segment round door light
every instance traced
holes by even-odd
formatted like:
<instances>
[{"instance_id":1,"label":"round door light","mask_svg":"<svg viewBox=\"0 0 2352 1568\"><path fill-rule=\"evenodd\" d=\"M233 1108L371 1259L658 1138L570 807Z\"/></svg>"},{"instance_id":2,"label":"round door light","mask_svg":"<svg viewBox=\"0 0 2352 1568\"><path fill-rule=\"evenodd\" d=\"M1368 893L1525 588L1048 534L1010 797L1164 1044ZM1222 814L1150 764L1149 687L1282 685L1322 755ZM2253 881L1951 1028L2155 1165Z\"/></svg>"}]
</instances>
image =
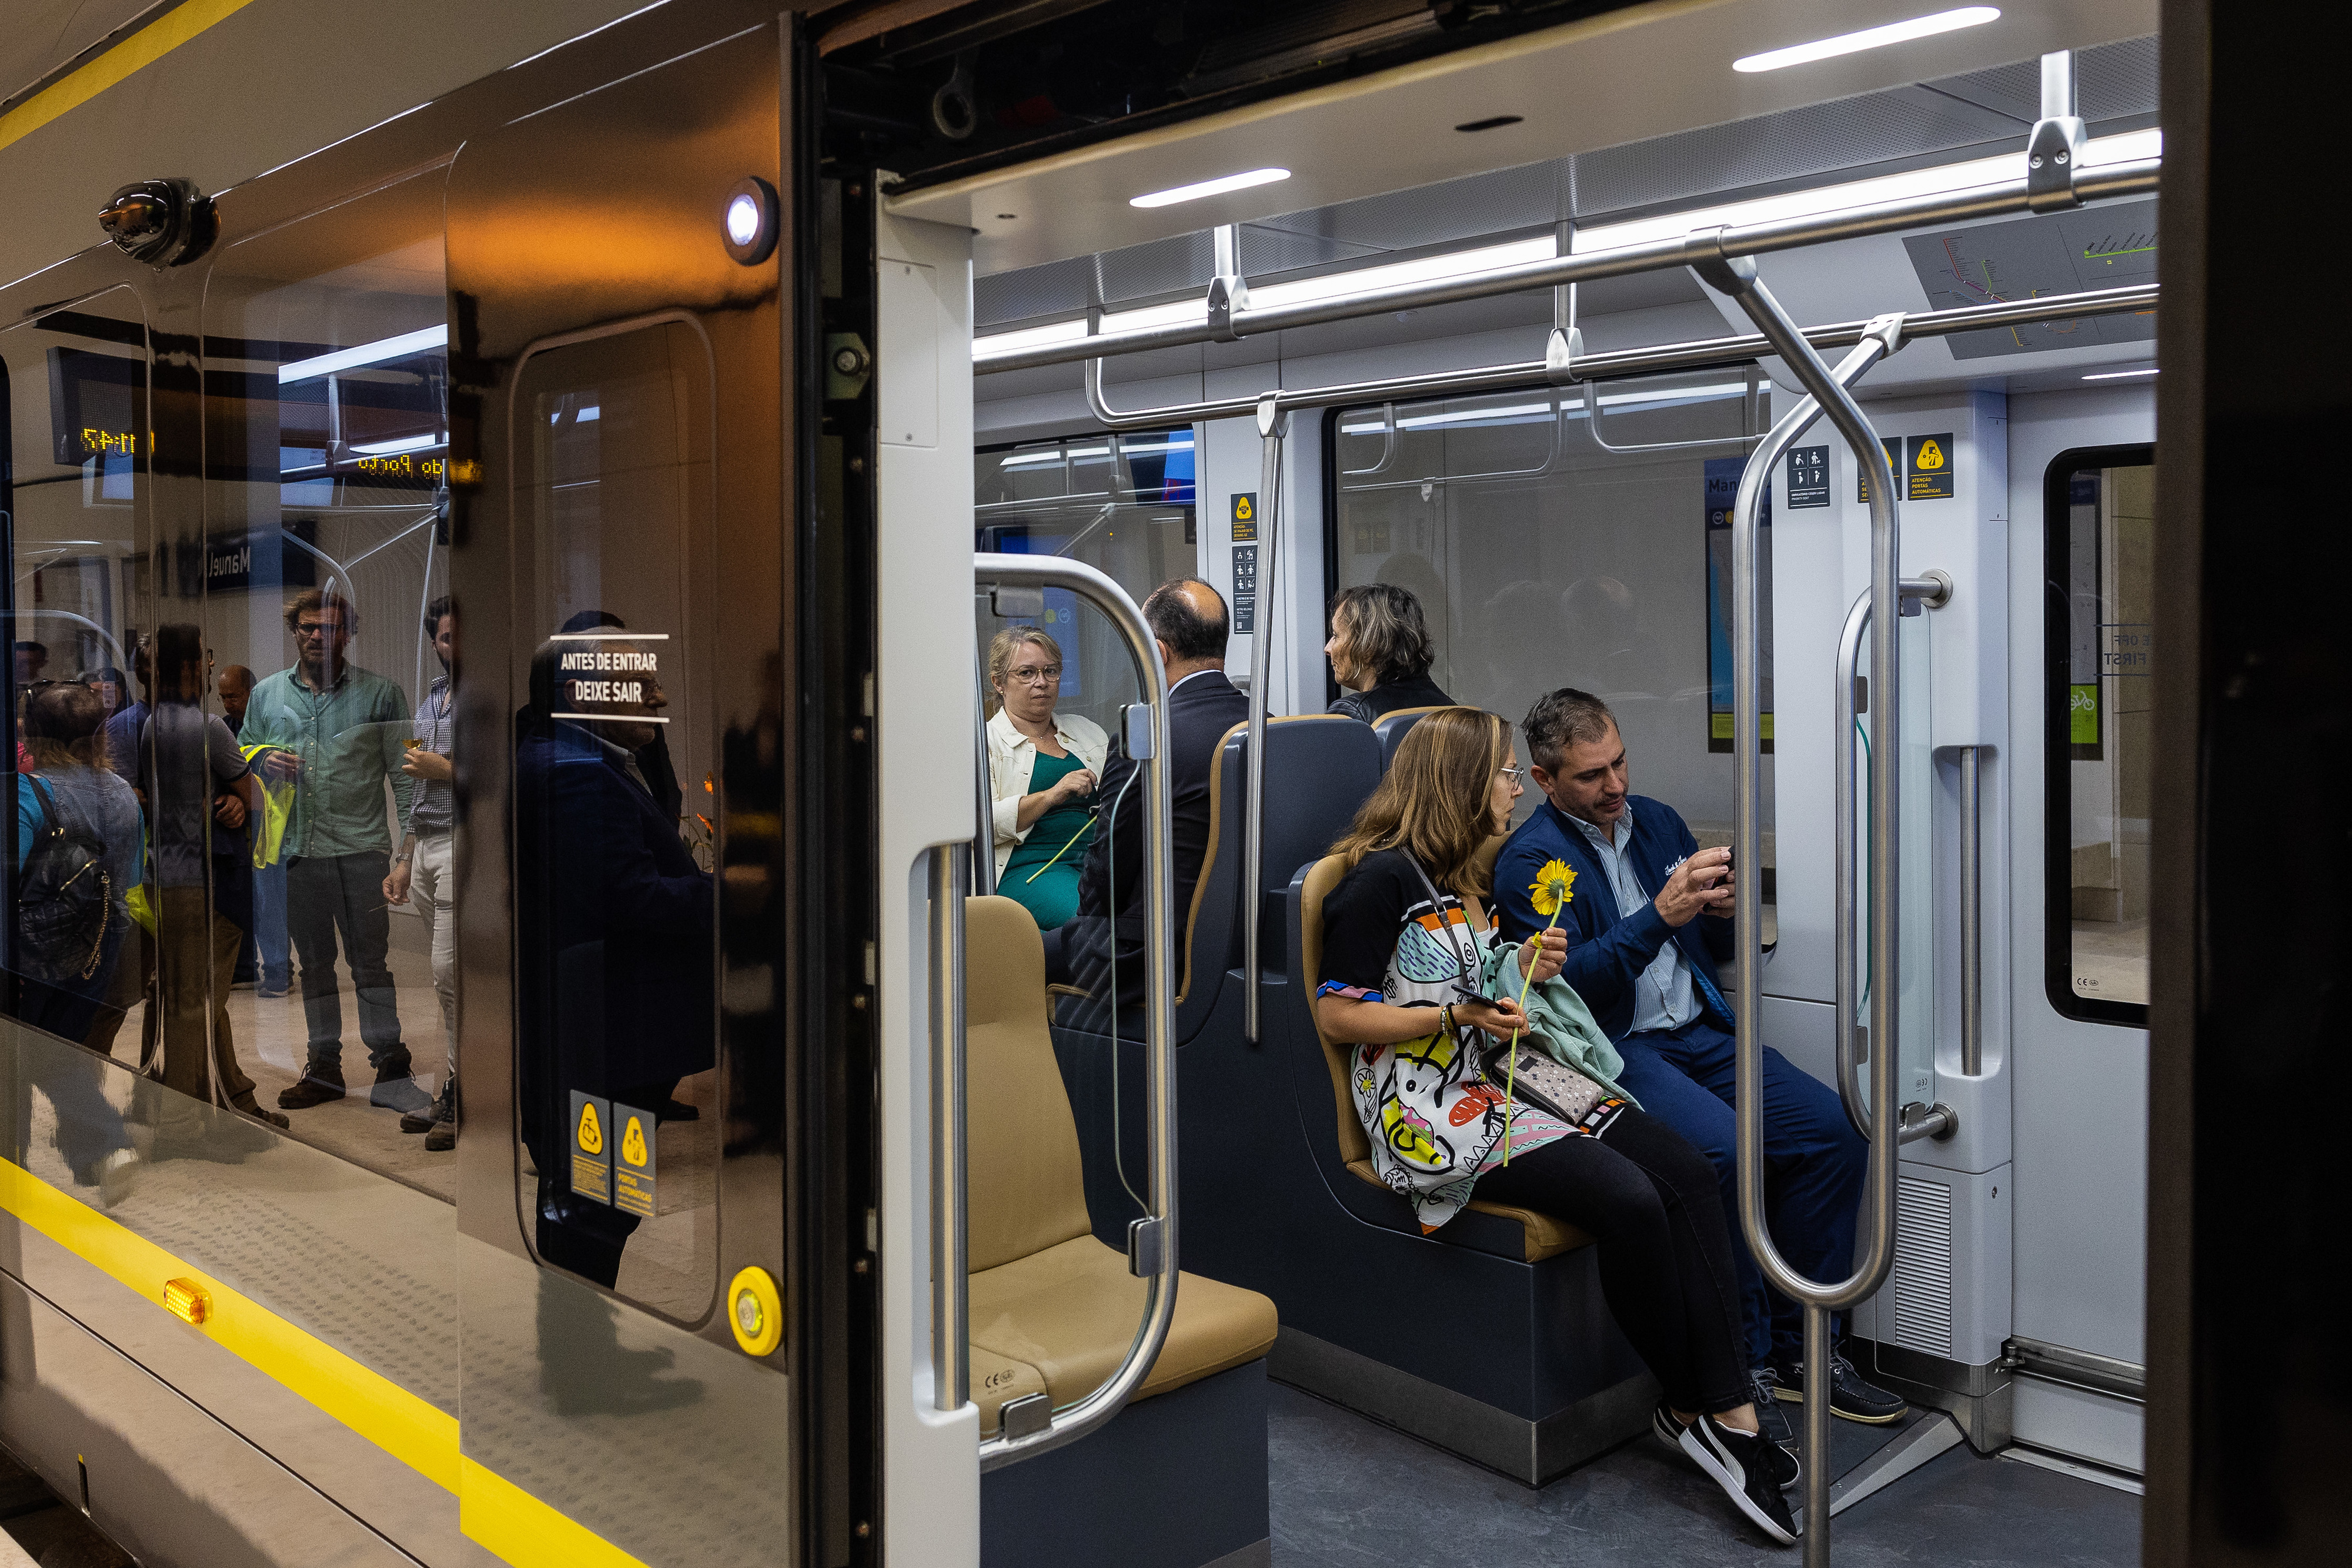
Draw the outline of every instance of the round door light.
<instances>
[{"instance_id":1,"label":"round door light","mask_svg":"<svg viewBox=\"0 0 2352 1568\"><path fill-rule=\"evenodd\" d=\"M778 225L778 203L775 190L762 179L748 176L730 190L721 211L722 237L729 254L740 264L751 266L765 261L774 249Z\"/></svg>"},{"instance_id":2,"label":"round door light","mask_svg":"<svg viewBox=\"0 0 2352 1568\"><path fill-rule=\"evenodd\" d=\"M729 1321L738 1343L747 1354L762 1357L772 1353L782 1341L782 1321L780 1294L772 1277L763 1269L754 1266L742 1269L731 1281L728 1291Z\"/></svg>"}]
</instances>

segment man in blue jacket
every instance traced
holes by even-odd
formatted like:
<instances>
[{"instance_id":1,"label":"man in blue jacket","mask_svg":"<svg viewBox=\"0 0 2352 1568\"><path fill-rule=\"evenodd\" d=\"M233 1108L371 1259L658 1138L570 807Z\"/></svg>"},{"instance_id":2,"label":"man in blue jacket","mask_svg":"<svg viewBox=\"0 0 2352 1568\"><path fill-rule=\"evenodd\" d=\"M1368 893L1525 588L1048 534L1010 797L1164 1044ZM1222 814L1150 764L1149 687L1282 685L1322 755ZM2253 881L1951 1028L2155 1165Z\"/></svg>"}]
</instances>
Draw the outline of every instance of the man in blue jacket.
<instances>
[{"instance_id":1,"label":"man in blue jacket","mask_svg":"<svg viewBox=\"0 0 2352 1568\"><path fill-rule=\"evenodd\" d=\"M1738 1228L1736 1168L1734 1022L1716 966L1733 953L1731 851L1700 848L1680 815L1660 800L1629 794L1626 753L1611 711L1596 695L1566 687L1539 697L1523 722L1534 781L1544 799L1499 852L1493 897L1504 934L1519 940L1545 926L1530 898L1541 865L1559 859L1576 873L1558 922L1569 943L1562 972L1623 1055L1622 1085L1709 1157L1717 1170L1737 1265L1760 1414L1770 1421L1775 1399L1801 1399L1802 1310L1766 1286ZM1817 1280L1840 1281L1850 1274L1866 1152L1832 1092L1768 1047L1764 1054L1767 1214L1778 1247L1791 1265ZM1863 1381L1843 1354L1832 1361L1832 1410L1841 1417L1879 1425L1901 1417L1904 1401Z\"/></svg>"}]
</instances>

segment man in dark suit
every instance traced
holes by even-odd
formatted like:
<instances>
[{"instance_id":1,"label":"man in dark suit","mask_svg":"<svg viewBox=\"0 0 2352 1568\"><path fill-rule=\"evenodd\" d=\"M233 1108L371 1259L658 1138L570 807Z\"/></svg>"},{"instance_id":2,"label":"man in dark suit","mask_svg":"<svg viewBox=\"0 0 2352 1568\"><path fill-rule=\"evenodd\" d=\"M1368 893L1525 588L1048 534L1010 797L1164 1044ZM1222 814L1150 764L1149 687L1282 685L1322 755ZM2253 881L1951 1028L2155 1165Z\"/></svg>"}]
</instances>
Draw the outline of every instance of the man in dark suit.
<instances>
[{"instance_id":1,"label":"man in dark suit","mask_svg":"<svg viewBox=\"0 0 2352 1568\"><path fill-rule=\"evenodd\" d=\"M1567 946L1562 974L1622 1053L1621 1083L1712 1161L1718 1175L1737 1270L1759 1416L1773 1442L1791 1442L1775 1401L1801 1398L1802 1314L1795 1303L1769 1290L1745 1244L1738 1217L1734 1117L1735 1022L1717 966L1733 954L1731 851L1701 847L1679 813L1661 800L1631 794L1626 749L1608 706L1591 693L1562 687L1538 699L1523 722L1534 782L1545 799L1502 847L1493 877L1495 917L1507 939L1527 940L1551 922L1532 902L1543 865L1559 861L1573 873L1569 898L1556 917ZM1841 1280L1850 1271L1867 1149L1847 1122L1836 1093L1768 1047L1762 1051L1768 1215L1776 1243L1797 1269L1818 1279ZM1864 1381L1846 1356L1832 1355L1831 1409L1845 1419L1884 1425L1906 1414L1905 1401Z\"/></svg>"},{"instance_id":2,"label":"man in dark suit","mask_svg":"<svg viewBox=\"0 0 2352 1568\"><path fill-rule=\"evenodd\" d=\"M1230 627L1225 603L1213 585L1194 578L1178 578L1162 584L1144 601L1143 613L1156 638L1171 690L1168 710L1174 882L1172 909L1180 940L1203 865L1210 831L1210 780L1222 738L1234 726L1247 722L1247 699L1223 674ZM1097 812L1108 828L1097 835L1081 876L1077 915L1066 925L1047 935L1049 975L1061 966L1089 999L1064 1009L1062 1020L1075 1027L1108 1033L1115 999L1119 1033L1140 1038L1144 1030L1145 938L1144 788L1138 765L1116 747L1095 794Z\"/></svg>"}]
</instances>

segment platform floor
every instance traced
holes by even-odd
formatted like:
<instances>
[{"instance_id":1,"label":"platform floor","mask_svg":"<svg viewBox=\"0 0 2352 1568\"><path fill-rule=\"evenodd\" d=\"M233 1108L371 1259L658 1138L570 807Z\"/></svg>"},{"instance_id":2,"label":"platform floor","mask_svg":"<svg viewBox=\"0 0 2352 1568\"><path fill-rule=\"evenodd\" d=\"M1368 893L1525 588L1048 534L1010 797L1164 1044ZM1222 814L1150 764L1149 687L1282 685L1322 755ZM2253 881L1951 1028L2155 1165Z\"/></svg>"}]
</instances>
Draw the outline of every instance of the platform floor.
<instances>
[{"instance_id":1,"label":"platform floor","mask_svg":"<svg viewBox=\"0 0 2352 1568\"><path fill-rule=\"evenodd\" d=\"M1800 1552L1769 1544L1688 1461L1644 1436L1538 1490L1527 1488L1302 1392L1276 1384L1271 1390L1269 1418L1273 1557L1276 1568L1531 1568L1797 1563ZM1840 1568L1921 1568L1937 1563L1984 1568L2133 1568L2139 1563L2140 1500L2128 1493L2027 1464L1973 1456L1963 1445L1835 1517L1832 1547ZM1863 1457L1883 1436L1841 1423L1835 1438L1842 1463Z\"/></svg>"}]
</instances>

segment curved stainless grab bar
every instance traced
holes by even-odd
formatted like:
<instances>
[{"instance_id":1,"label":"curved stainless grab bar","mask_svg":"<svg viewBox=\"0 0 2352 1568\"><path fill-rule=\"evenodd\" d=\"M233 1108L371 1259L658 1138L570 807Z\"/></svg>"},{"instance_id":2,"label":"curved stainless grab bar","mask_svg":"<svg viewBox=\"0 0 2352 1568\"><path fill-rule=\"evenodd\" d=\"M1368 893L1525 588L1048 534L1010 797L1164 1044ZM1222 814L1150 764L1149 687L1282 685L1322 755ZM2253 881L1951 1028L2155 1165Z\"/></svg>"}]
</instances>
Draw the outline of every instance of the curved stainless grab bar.
<instances>
[{"instance_id":1,"label":"curved stainless grab bar","mask_svg":"<svg viewBox=\"0 0 2352 1568\"><path fill-rule=\"evenodd\" d=\"M1694 233L1685 241L1695 269L1706 283L1735 298L1811 394L1779 423L1745 468L1733 514L1733 630L1736 844L1760 842L1761 643L1758 515L1780 458L1824 410L1868 474L1872 528L1872 601L1884 609L1872 626L1878 710L1891 734L1899 716L1899 519L1893 475L1883 446L1847 387L1902 344L1902 316L1881 317L1832 372L1759 280L1753 259L1722 253L1723 230ZM1739 1220L1751 1254L1768 1282L1804 1305L1804 1561L1808 1568L1828 1568L1831 1472L1828 1405L1832 1312L1872 1296L1885 1281L1894 1259L1898 1142L1884 1137L1871 1141L1862 1232L1868 1243L1853 1273L1843 1281L1815 1281L1789 1266L1774 1244L1765 1210L1761 1015L1760 889L1755 877L1734 878L1737 946L1736 1103ZM1872 749L1871 936L1881 969L1874 977L1871 1011L1877 1070L1872 1076L1871 1111L1876 1126L1900 1125L1892 1061L1896 1038L1898 747L1881 746Z\"/></svg>"},{"instance_id":2,"label":"curved stainless grab bar","mask_svg":"<svg viewBox=\"0 0 2352 1568\"><path fill-rule=\"evenodd\" d=\"M1837 664L1837 690L1833 699L1834 838L1834 1056L1837 1088L1851 1125L1866 1140L1872 1137L1873 1120L1860 1087L1859 1029L1860 956L1853 918L1855 901L1854 831L1857 821L1853 756L1861 711L1859 658L1863 632L1871 623L1871 593L1865 590L1851 608L1841 636ZM1906 1104L1898 1116L1898 1142L1908 1143L1923 1137L1946 1138L1957 1131L1957 1113L1942 1103L1929 1105ZM1900 597L1938 608L1948 601L1953 584L1940 570L1924 578L1902 580Z\"/></svg>"},{"instance_id":3,"label":"curved stainless grab bar","mask_svg":"<svg viewBox=\"0 0 2352 1568\"><path fill-rule=\"evenodd\" d=\"M1098 609L1119 634L1139 669L1148 716L1150 757L1142 759L1148 789L1145 815L1147 1101L1149 1218L1137 1222L1156 1231L1158 1247L1138 1249L1140 1256L1158 1254L1146 1276L1148 1294L1142 1326L1112 1377L1038 1432L1012 1439L1001 1436L980 1444L979 1465L984 1472L1059 1447L1095 1431L1120 1410L1152 1368L1172 1321L1179 1273L1174 1027L1173 876L1166 674L1155 640L1135 602L1108 576L1086 563L1047 557L980 554L973 559L976 582L1066 590ZM940 1044L961 1106L964 1043L960 1031ZM949 1280L960 1296L969 1290L960 1268ZM934 1097L933 1116L942 1113L940 1100ZM943 1267L935 1242L934 1270ZM961 1192L961 1162L955 1178Z\"/></svg>"},{"instance_id":4,"label":"curved stainless grab bar","mask_svg":"<svg viewBox=\"0 0 2352 1568\"><path fill-rule=\"evenodd\" d=\"M1258 523L1258 572L1252 637L1252 678L1248 699L1248 734L1243 856L1244 1039L1254 1046L1261 1040L1262 917L1265 896L1264 828L1265 736L1272 650L1283 454L1289 418L1271 393L1256 405L1262 442L1261 500Z\"/></svg>"},{"instance_id":5,"label":"curved stainless grab bar","mask_svg":"<svg viewBox=\"0 0 2352 1568\"><path fill-rule=\"evenodd\" d=\"M976 672L975 696L978 825L972 842L973 852L970 878L971 893L986 896L995 893L993 825L994 802L987 726L989 716L986 707L986 672L984 664Z\"/></svg>"},{"instance_id":6,"label":"curved stainless grab bar","mask_svg":"<svg viewBox=\"0 0 2352 1568\"><path fill-rule=\"evenodd\" d=\"M977 841L970 845L940 844L929 850L929 917L933 968L930 977L931 1073L930 1176L932 1354L934 1407L944 1412L961 1409L970 1399L965 1071L965 921L966 872L981 852Z\"/></svg>"}]
</instances>

